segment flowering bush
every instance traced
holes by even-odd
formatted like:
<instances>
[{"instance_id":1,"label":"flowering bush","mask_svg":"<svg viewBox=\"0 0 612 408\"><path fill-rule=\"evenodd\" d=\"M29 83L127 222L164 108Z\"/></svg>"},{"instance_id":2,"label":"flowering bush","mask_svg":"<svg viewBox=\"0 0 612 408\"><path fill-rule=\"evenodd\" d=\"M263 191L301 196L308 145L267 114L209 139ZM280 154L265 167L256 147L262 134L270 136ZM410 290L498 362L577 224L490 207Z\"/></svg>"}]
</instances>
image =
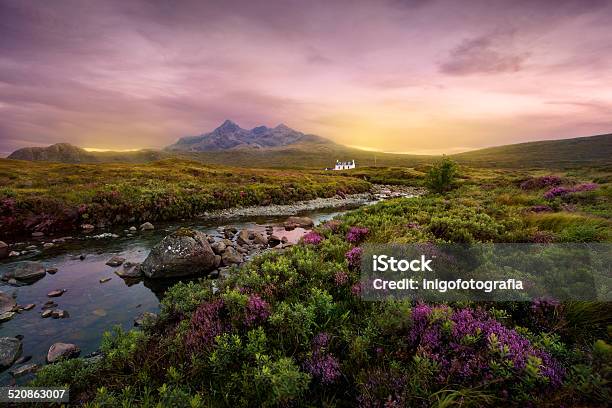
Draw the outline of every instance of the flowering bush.
<instances>
[{"instance_id":1,"label":"flowering bush","mask_svg":"<svg viewBox=\"0 0 612 408\"><path fill-rule=\"evenodd\" d=\"M408 336L408 341L420 356L425 357L435 362L439 368L437 378L441 385L449 382L472 386L495 380L508 380L508 387L521 376L532 376L534 382L556 387L560 385L565 373L563 368L547 353L534 347L527 339L487 315L484 311L468 309L453 310L446 306L433 307L420 303L412 311L412 330Z\"/></svg>"},{"instance_id":2,"label":"flowering bush","mask_svg":"<svg viewBox=\"0 0 612 408\"><path fill-rule=\"evenodd\" d=\"M546 187L551 187L560 185L565 181L560 177L552 175L547 175L549 176L535 177L531 178L525 181L520 184L520 188L524 190L529 190L540 189Z\"/></svg>"},{"instance_id":3,"label":"flowering bush","mask_svg":"<svg viewBox=\"0 0 612 408\"><path fill-rule=\"evenodd\" d=\"M351 243L356 244L360 243L367 235L369 233L369 229L364 227L353 226L349 230L346 237L347 241Z\"/></svg>"},{"instance_id":4,"label":"flowering bush","mask_svg":"<svg viewBox=\"0 0 612 408\"><path fill-rule=\"evenodd\" d=\"M229 330L229 326L223 322L222 315L224 312L224 301L221 298L202 303L191 317L189 328L185 340L186 349L193 353L201 352L212 347L217 336Z\"/></svg>"},{"instance_id":5,"label":"flowering bush","mask_svg":"<svg viewBox=\"0 0 612 408\"><path fill-rule=\"evenodd\" d=\"M361 257L363 252L362 248L358 247L353 247L355 248L350 249L345 255L349 265L349 267L354 268L358 268L360 265L361 261Z\"/></svg>"},{"instance_id":6,"label":"flowering bush","mask_svg":"<svg viewBox=\"0 0 612 408\"><path fill-rule=\"evenodd\" d=\"M335 382L341 375L339 360L328 352L329 335L323 332L316 335L312 341L312 356L305 361L304 366L305 370L324 385L329 385Z\"/></svg>"},{"instance_id":7,"label":"flowering bush","mask_svg":"<svg viewBox=\"0 0 612 408\"><path fill-rule=\"evenodd\" d=\"M302 237L302 242L306 244L317 245L321 243L324 237L315 231L310 231Z\"/></svg>"},{"instance_id":8,"label":"flowering bush","mask_svg":"<svg viewBox=\"0 0 612 408\"><path fill-rule=\"evenodd\" d=\"M545 199L554 199L552 198L563 196L571 193L578 192L591 191L597 189L599 186L595 183L588 183L584 184L581 184L574 187L569 188L565 187L555 187L547 191L544 195Z\"/></svg>"},{"instance_id":9,"label":"flowering bush","mask_svg":"<svg viewBox=\"0 0 612 408\"><path fill-rule=\"evenodd\" d=\"M254 294L249 296L245 310L245 316L244 320L245 326L249 327L253 326L258 323L265 321L270 315L270 307L268 303L257 295Z\"/></svg>"}]
</instances>

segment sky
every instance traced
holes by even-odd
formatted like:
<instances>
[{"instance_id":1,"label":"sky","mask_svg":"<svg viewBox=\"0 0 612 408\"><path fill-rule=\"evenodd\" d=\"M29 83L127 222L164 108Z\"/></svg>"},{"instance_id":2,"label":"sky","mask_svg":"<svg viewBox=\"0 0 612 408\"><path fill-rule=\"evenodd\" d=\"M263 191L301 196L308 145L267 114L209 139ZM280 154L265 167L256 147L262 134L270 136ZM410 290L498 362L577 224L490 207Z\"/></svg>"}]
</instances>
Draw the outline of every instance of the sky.
<instances>
[{"instance_id":1,"label":"sky","mask_svg":"<svg viewBox=\"0 0 612 408\"><path fill-rule=\"evenodd\" d=\"M612 1L599 0L509 1L380 0L190 1L182 0L56 1L0 0L0 155L19 148L65 142L88 148L124 150L167 146L180 137L208 132L229 118L245 128L283 123L297 130L326 137L342 144L381 151L425 154L451 153L484 147L535 140L567 138L612 132Z\"/></svg>"}]
</instances>

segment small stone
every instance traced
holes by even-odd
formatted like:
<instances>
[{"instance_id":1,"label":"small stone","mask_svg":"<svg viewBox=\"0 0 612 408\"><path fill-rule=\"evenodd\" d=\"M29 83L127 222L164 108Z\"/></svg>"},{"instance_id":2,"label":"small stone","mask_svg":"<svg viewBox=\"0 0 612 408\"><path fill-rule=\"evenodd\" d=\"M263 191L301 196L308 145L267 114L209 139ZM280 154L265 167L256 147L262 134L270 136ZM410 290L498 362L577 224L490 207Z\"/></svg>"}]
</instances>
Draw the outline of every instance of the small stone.
<instances>
[{"instance_id":1,"label":"small stone","mask_svg":"<svg viewBox=\"0 0 612 408\"><path fill-rule=\"evenodd\" d=\"M32 356L30 355L26 356L23 356L17 359L14 364L17 365L25 363L31 360ZM23 339L18 339L21 340ZM18 338L17 336L16 338Z\"/></svg>"},{"instance_id":2,"label":"small stone","mask_svg":"<svg viewBox=\"0 0 612 408\"><path fill-rule=\"evenodd\" d=\"M0 314L0 322L3 322L11 320L14 317L15 313L10 311L8 312L7 312Z\"/></svg>"},{"instance_id":3,"label":"small stone","mask_svg":"<svg viewBox=\"0 0 612 408\"><path fill-rule=\"evenodd\" d=\"M208 279L218 279L219 277L219 270L213 270L213 271L209 273L208 277L210 278Z\"/></svg>"},{"instance_id":4,"label":"small stone","mask_svg":"<svg viewBox=\"0 0 612 408\"><path fill-rule=\"evenodd\" d=\"M11 251L8 256L11 257L15 257L20 255L20 252L16 251Z\"/></svg>"},{"instance_id":5,"label":"small stone","mask_svg":"<svg viewBox=\"0 0 612 408\"><path fill-rule=\"evenodd\" d=\"M18 283L16 279L12 278L8 280L8 284L13 285L18 285Z\"/></svg>"},{"instance_id":6,"label":"small stone","mask_svg":"<svg viewBox=\"0 0 612 408\"><path fill-rule=\"evenodd\" d=\"M48 293L47 296L50 297L59 297L63 295L66 291L66 289L60 289L62 290L57 289L59 290L54 290Z\"/></svg>"},{"instance_id":7,"label":"small stone","mask_svg":"<svg viewBox=\"0 0 612 408\"><path fill-rule=\"evenodd\" d=\"M28 304L24 306L23 305L22 310L28 311L32 309L37 305L34 304Z\"/></svg>"},{"instance_id":8,"label":"small stone","mask_svg":"<svg viewBox=\"0 0 612 408\"><path fill-rule=\"evenodd\" d=\"M30 235L34 238L39 238L44 236L44 233L39 231L38 232L34 232Z\"/></svg>"},{"instance_id":9,"label":"small stone","mask_svg":"<svg viewBox=\"0 0 612 408\"><path fill-rule=\"evenodd\" d=\"M44 243L43 246L43 248L48 249L52 248L52 246L53 248L55 244L51 243Z\"/></svg>"},{"instance_id":10,"label":"small stone","mask_svg":"<svg viewBox=\"0 0 612 408\"><path fill-rule=\"evenodd\" d=\"M79 254L79 259L82 261L86 259L86 254L81 254L80 256Z\"/></svg>"},{"instance_id":11,"label":"small stone","mask_svg":"<svg viewBox=\"0 0 612 408\"><path fill-rule=\"evenodd\" d=\"M36 372L40 369L40 366L34 363L30 364L24 365L15 369L10 372L11 375L16 378L19 377Z\"/></svg>"},{"instance_id":12,"label":"small stone","mask_svg":"<svg viewBox=\"0 0 612 408\"><path fill-rule=\"evenodd\" d=\"M108 277L106 278L100 279L99 282L101 283L105 283L111 280L113 278Z\"/></svg>"},{"instance_id":13,"label":"small stone","mask_svg":"<svg viewBox=\"0 0 612 408\"><path fill-rule=\"evenodd\" d=\"M74 344L68 343L54 343L50 348L47 355L47 363L53 363L58 361L61 359L67 359L77 357L80 353L80 348Z\"/></svg>"},{"instance_id":14,"label":"small stone","mask_svg":"<svg viewBox=\"0 0 612 408\"><path fill-rule=\"evenodd\" d=\"M208 236L207 238L208 242L212 244L213 242L214 244L215 240L213 236Z\"/></svg>"},{"instance_id":15,"label":"small stone","mask_svg":"<svg viewBox=\"0 0 612 408\"><path fill-rule=\"evenodd\" d=\"M69 317L68 311L67 313L66 311L59 309L55 309L57 310L53 310L52 315L51 315L54 319L65 318Z\"/></svg>"},{"instance_id":16,"label":"small stone","mask_svg":"<svg viewBox=\"0 0 612 408\"><path fill-rule=\"evenodd\" d=\"M137 230L138 229L134 226L131 226L129 229L130 232L136 232Z\"/></svg>"},{"instance_id":17,"label":"small stone","mask_svg":"<svg viewBox=\"0 0 612 408\"><path fill-rule=\"evenodd\" d=\"M48 273L52 275L53 275L58 272L58 268L54 267L50 267L52 268L47 268L46 271Z\"/></svg>"},{"instance_id":18,"label":"small stone","mask_svg":"<svg viewBox=\"0 0 612 408\"><path fill-rule=\"evenodd\" d=\"M154 225L149 222L145 222L140 226L140 230L143 231L150 230L154 230Z\"/></svg>"},{"instance_id":19,"label":"small stone","mask_svg":"<svg viewBox=\"0 0 612 408\"><path fill-rule=\"evenodd\" d=\"M86 231L93 230L95 227L91 224L83 224L82 223L81 228Z\"/></svg>"},{"instance_id":20,"label":"small stone","mask_svg":"<svg viewBox=\"0 0 612 408\"><path fill-rule=\"evenodd\" d=\"M31 251L36 250L38 247L35 245L30 245L28 246L24 249Z\"/></svg>"},{"instance_id":21,"label":"small stone","mask_svg":"<svg viewBox=\"0 0 612 408\"><path fill-rule=\"evenodd\" d=\"M42 318L47 318L53 315L53 310L51 309L47 309L43 311L41 315Z\"/></svg>"},{"instance_id":22,"label":"small stone","mask_svg":"<svg viewBox=\"0 0 612 408\"><path fill-rule=\"evenodd\" d=\"M110 260L106 262L106 265L113 267L117 267L121 265L125 262L125 258L117 256L113 256Z\"/></svg>"}]
</instances>

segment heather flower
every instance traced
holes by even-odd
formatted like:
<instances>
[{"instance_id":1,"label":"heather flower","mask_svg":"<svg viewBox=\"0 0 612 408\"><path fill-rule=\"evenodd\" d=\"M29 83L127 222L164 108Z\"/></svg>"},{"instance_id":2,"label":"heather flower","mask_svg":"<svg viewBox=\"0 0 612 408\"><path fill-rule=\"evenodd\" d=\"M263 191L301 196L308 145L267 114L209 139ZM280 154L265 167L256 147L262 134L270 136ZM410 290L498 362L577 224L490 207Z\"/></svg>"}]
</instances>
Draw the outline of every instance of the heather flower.
<instances>
[{"instance_id":1,"label":"heather flower","mask_svg":"<svg viewBox=\"0 0 612 408\"><path fill-rule=\"evenodd\" d=\"M340 365L338 359L328 352L327 348L329 344L330 339L328 334L324 332L318 334L313 338L312 345L312 356L304 362L304 369L313 376L313 378L318 379L322 384L327 385L334 383L340 376Z\"/></svg>"},{"instance_id":2,"label":"heather flower","mask_svg":"<svg viewBox=\"0 0 612 408\"><path fill-rule=\"evenodd\" d=\"M369 228L353 226L349 230L346 236L347 241L356 244L362 241L369 232Z\"/></svg>"},{"instance_id":3,"label":"heather flower","mask_svg":"<svg viewBox=\"0 0 612 408\"><path fill-rule=\"evenodd\" d=\"M412 309L412 329L408 336L408 341L418 353L436 362L439 368L438 379L441 384L453 381L474 385L492 379L494 374L492 364L509 361L518 376L535 356L541 362L539 369L542 376L547 378L551 386L559 386L564 375L564 369L547 353L534 347L530 341L513 330L506 327L480 310L464 309L453 311L446 306L432 307L421 304Z\"/></svg>"},{"instance_id":4,"label":"heather flower","mask_svg":"<svg viewBox=\"0 0 612 408\"><path fill-rule=\"evenodd\" d=\"M549 199L553 199L553 198L561 196L566 195L572 192L572 190L564 187L553 187L544 194L544 198Z\"/></svg>"},{"instance_id":5,"label":"heather flower","mask_svg":"<svg viewBox=\"0 0 612 408\"><path fill-rule=\"evenodd\" d=\"M348 281L348 275L346 272L342 271L339 271L341 272L337 272L334 276L334 279L336 286L341 286L345 285Z\"/></svg>"},{"instance_id":6,"label":"heather flower","mask_svg":"<svg viewBox=\"0 0 612 408\"><path fill-rule=\"evenodd\" d=\"M257 323L260 323L264 321L269 317L270 313L270 306L265 300L261 299L258 295L255 294L250 296L247 302L244 322L247 327L250 327Z\"/></svg>"},{"instance_id":7,"label":"heather flower","mask_svg":"<svg viewBox=\"0 0 612 408\"><path fill-rule=\"evenodd\" d=\"M590 191L597 189L599 186L598 184L594 183L588 183L584 184L581 184L577 186L575 186L572 190L573 192L577 192Z\"/></svg>"},{"instance_id":8,"label":"heather flower","mask_svg":"<svg viewBox=\"0 0 612 408\"><path fill-rule=\"evenodd\" d=\"M338 220L330 220L323 224L323 228L325 228L333 232L337 232L337 231L341 225L341 222Z\"/></svg>"},{"instance_id":9,"label":"heather flower","mask_svg":"<svg viewBox=\"0 0 612 408\"><path fill-rule=\"evenodd\" d=\"M350 249L345 255L346 258L350 267L354 268L358 268L360 265L363 252L362 248L358 247L353 247L355 248Z\"/></svg>"},{"instance_id":10,"label":"heather flower","mask_svg":"<svg viewBox=\"0 0 612 408\"><path fill-rule=\"evenodd\" d=\"M529 211L537 213L544 212L549 212L553 211L551 207L547 205L535 205L530 208Z\"/></svg>"},{"instance_id":11,"label":"heather flower","mask_svg":"<svg viewBox=\"0 0 612 408\"><path fill-rule=\"evenodd\" d=\"M357 401L359 407L368 408L385 408L402 407L407 406L407 402L404 397L404 391L407 385L406 377L400 373L385 371L379 368L370 369L366 374L367 381L360 385L360 392Z\"/></svg>"},{"instance_id":12,"label":"heather flower","mask_svg":"<svg viewBox=\"0 0 612 408\"><path fill-rule=\"evenodd\" d=\"M551 175L546 176L531 178L525 181L520 184L520 188L524 190L540 189L541 188L558 186L563 183L563 179L557 176Z\"/></svg>"},{"instance_id":13,"label":"heather flower","mask_svg":"<svg viewBox=\"0 0 612 408\"><path fill-rule=\"evenodd\" d=\"M216 337L229 329L228 325L224 323L221 317L225 305L222 299L215 300L202 303L191 317L190 326L185 339L186 348L193 353L210 348L214 343Z\"/></svg>"},{"instance_id":14,"label":"heather flower","mask_svg":"<svg viewBox=\"0 0 612 408\"><path fill-rule=\"evenodd\" d=\"M302 242L306 244L317 245L321 243L323 239L323 236L318 233L314 231L310 231L302 237Z\"/></svg>"},{"instance_id":15,"label":"heather flower","mask_svg":"<svg viewBox=\"0 0 612 408\"><path fill-rule=\"evenodd\" d=\"M362 291L362 287L360 282L356 282L351 288L351 292L354 296L358 296L360 295Z\"/></svg>"}]
</instances>

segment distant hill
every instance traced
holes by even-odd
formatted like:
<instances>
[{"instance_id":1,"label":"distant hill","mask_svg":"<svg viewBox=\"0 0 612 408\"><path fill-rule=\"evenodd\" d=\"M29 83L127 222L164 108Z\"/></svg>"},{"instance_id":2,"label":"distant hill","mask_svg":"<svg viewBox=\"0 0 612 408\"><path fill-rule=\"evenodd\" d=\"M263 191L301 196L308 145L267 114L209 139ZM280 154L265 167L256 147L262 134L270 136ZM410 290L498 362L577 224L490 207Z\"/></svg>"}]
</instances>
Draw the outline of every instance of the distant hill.
<instances>
[{"instance_id":1,"label":"distant hill","mask_svg":"<svg viewBox=\"0 0 612 408\"><path fill-rule=\"evenodd\" d=\"M226 120L223 124L211 132L196 136L183 137L174 144L166 148L166 150L173 151L202 152L231 150L242 149L261 149L292 145L298 143L330 144L334 144L332 141L315 135L308 135L290 128L283 124L281 124L273 128L269 128L265 126L259 126L252 129L244 129L230 120Z\"/></svg>"},{"instance_id":2,"label":"distant hill","mask_svg":"<svg viewBox=\"0 0 612 408\"><path fill-rule=\"evenodd\" d=\"M393 154L360 150L337 144L320 137L301 133L280 125L275 128L260 127L249 130L242 129L232 122L226 121L222 126L205 135L181 139L175 144L164 150L144 150L132 152L89 152L66 143L57 144L44 148L29 148L19 149L7 158L11 159L73 163L91 163L110 162L141 163L155 161L173 157L197 161L204 163L240 167L267 168L315 168L322 169L334 166L336 160L356 160L357 166L399 166L412 167L433 162L440 156ZM612 134L596 136L533 142L487 148L449 156L462 164L484 167L517 168L564 168L588 165L612 165Z\"/></svg>"},{"instance_id":3,"label":"distant hill","mask_svg":"<svg viewBox=\"0 0 612 408\"><path fill-rule=\"evenodd\" d=\"M612 134L604 134L595 136L556 140L539 141L493 147L452 155L451 157L461 163L492 167L551 167L558 168L589 164L593 165L606 164L612 164Z\"/></svg>"},{"instance_id":4,"label":"distant hill","mask_svg":"<svg viewBox=\"0 0 612 408\"><path fill-rule=\"evenodd\" d=\"M84 163L115 162L141 163L159 160L169 157L168 153L154 150L142 150L130 152L89 152L79 147L66 143L60 143L45 147L28 147L16 150L7 159L34 161L43 161L69 163Z\"/></svg>"}]
</instances>

